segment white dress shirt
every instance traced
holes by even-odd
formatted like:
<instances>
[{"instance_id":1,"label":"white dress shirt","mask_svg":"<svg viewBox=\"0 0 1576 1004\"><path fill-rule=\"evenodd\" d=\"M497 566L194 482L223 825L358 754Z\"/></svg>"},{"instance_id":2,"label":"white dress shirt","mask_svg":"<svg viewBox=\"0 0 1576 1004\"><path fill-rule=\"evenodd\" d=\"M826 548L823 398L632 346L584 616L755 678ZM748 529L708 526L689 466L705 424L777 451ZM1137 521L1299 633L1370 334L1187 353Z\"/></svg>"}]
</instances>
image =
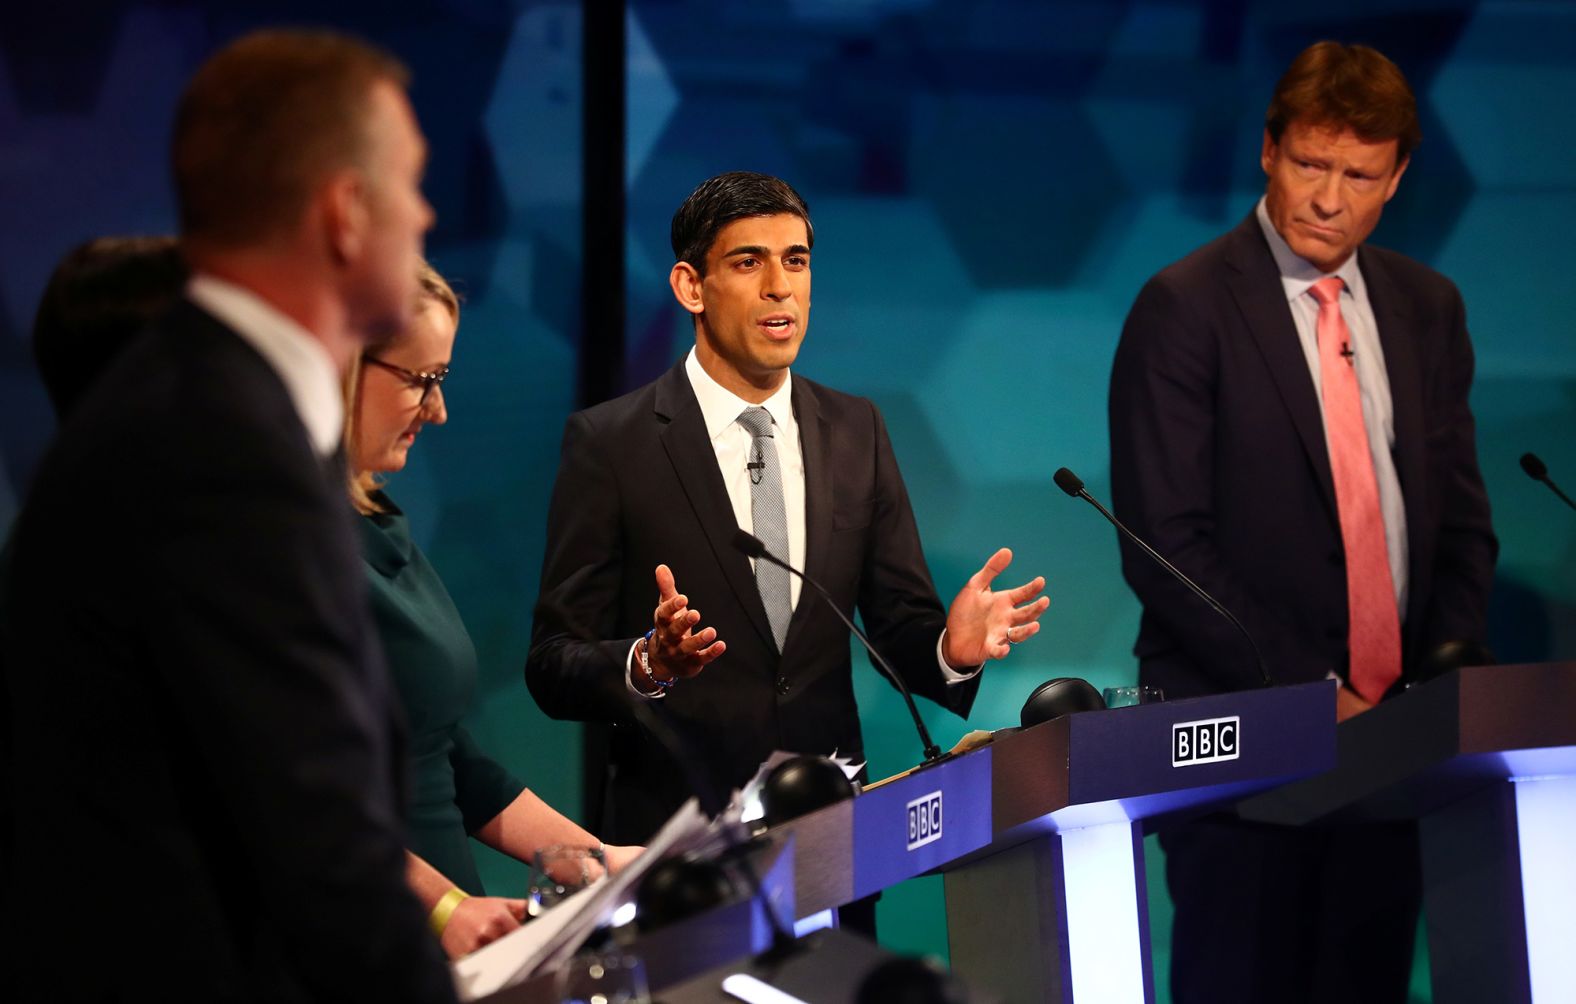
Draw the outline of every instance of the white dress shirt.
<instances>
[{"instance_id":1,"label":"white dress shirt","mask_svg":"<svg viewBox=\"0 0 1576 1004\"><path fill-rule=\"evenodd\" d=\"M753 533L751 486L748 467L754 436L737 421L746 409L756 406L732 393L707 374L692 348L685 361L685 372L697 399L739 529ZM790 371L777 391L761 404L772 417L774 429L772 444L777 452L784 498L789 552L785 558L792 567L804 569L807 545L805 472L800 432L791 402L792 377ZM963 674L953 669L943 658L944 629L937 640L936 658L945 680L950 684L967 680L980 673L982 666ZM796 609L803 585L799 576L790 574L790 607ZM632 693L645 697L659 697L663 694L647 695L636 688L630 675L626 674L626 685ZM635 648L630 651L629 668L633 672Z\"/></svg>"},{"instance_id":2,"label":"white dress shirt","mask_svg":"<svg viewBox=\"0 0 1576 1004\"><path fill-rule=\"evenodd\" d=\"M736 420L747 409L755 406L729 391L706 373L692 348L685 362L686 374L700 406L706 427L739 529L754 534L751 487L748 467L754 436ZM799 429L791 403L792 375L788 373L779 389L761 404L773 419L772 444L777 453L786 513L788 555L777 555L799 570L805 568L806 546L805 471ZM802 587L800 576L790 574L790 608L796 609Z\"/></svg>"},{"instance_id":3,"label":"white dress shirt","mask_svg":"<svg viewBox=\"0 0 1576 1004\"><path fill-rule=\"evenodd\" d=\"M1262 197L1255 212L1279 269L1292 316L1309 369L1323 419L1322 382L1316 330L1319 305L1310 292L1314 283L1332 274L1345 282L1340 298L1341 314L1349 331L1364 420L1375 471L1390 567L1399 610L1404 621L1408 586L1408 547L1404 501L1392 453L1395 439L1393 403L1377 324L1355 252L1334 272L1324 273L1294 252L1272 224Z\"/></svg>"},{"instance_id":4,"label":"white dress shirt","mask_svg":"<svg viewBox=\"0 0 1576 1004\"><path fill-rule=\"evenodd\" d=\"M307 330L248 289L214 276L200 273L189 279L184 295L235 332L262 356L282 382L318 456L327 458L338 449L343 435L344 417L340 371L325 347Z\"/></svg>"}]
</instances>

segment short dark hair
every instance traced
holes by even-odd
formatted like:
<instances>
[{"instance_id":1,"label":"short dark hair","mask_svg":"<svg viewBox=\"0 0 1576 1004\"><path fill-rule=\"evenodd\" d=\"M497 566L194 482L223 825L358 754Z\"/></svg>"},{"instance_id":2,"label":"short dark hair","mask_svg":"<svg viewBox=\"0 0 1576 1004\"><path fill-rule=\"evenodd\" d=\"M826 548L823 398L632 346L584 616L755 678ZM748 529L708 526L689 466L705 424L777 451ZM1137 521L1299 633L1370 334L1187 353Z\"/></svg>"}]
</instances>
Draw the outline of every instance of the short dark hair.
<instances>
[{"instance_id":1,"label":"short dark hair","mask_svg":"<svg viewBox=\"0 0 1576 1004\"><path fill-rule=\"evenodd\" d=\"M172 160L181 231L186 238L232 247L261 239L297 221L318 182L329 172L362 162L370 150L369 111L373 87L383 80L403 88L410 78L407 69L391 55L358 40L324 31L272 30L251 33L223 48L197 71L180 99L173 131Z\"/></svg>"},{"instance_id":2,"label":"short dark hair","mask_svg":"<svg viewBox=\"0 0 1576 1004\"><path fill-rule=\"evenodd\" d=\"M1266 114L1265 127L1272 140L1278 144L1286 128L1292 121L1350 130L1368 143L1397 139L1397 165L1404 161L1422 140L1414 94L1400 69L1383 54L1367 46L1321 40L1298 55L1277 84Z\"/></svg>"},{"instance_id":3,"label":"short dark hair","mask_svg":"<svg viewBox=\"0 0 1576 1004\"><path fill-rule=\"evenodd\" d=\"M140 332L170 308L180 295L189 273L174 236L108 237L92 240L72 250L57 264L41 299L33 324L33 352L43 383L59 418L63 420L110 363Z\"/></svg>"},{"instance_id":4,"label":"short dark hair","mask_svg":"<svg viewBox=\"0 0 1576 1004\"><path fill-rule=\"evenodd\" d=\"M814 247L814 230L807 203L788 183L772 176L751 172L730 172L710 178L697 187L676 211L672 219L670 234L672 248L677 260L688 263L704 276L706 269L706 256L721 230L736 219L791 214L803 220L807 234L807 246Z\"/></svg>"}]
</instances>

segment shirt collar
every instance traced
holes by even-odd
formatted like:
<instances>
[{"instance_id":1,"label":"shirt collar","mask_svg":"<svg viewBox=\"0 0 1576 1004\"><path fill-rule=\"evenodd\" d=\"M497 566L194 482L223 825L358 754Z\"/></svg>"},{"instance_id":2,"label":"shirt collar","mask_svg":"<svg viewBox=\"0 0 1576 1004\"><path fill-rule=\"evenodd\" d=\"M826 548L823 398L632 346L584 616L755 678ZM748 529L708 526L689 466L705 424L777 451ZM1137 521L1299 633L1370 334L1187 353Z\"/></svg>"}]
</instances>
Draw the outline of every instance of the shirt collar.
<instances>
[{"instance_id":1,"label":"shirt collar","mask_svg":"<svg viewBox=\"0 0 1576 1004\"><path fill-rule=\"evenodd\" d=\"M699 362L693 347L686 358L685 371L702 411L709 440L713 441L735 422L744 409L755 406L725 388L710 376ZM771 415L775 425L784 429L792 427L793 417L791 401L792 372L786 374L782 385L762 405Z\"/></svg>"},{"instance_id":2,"label":"shirt collar","mask_svg":"<svg viewBox=\"0 0 1576 1004\"><path fill-rule=\"evenodd\" d=\"M1268 215L1266 197L1261 197L1255 211L1257 219L1267 241L1281 277L1288 301L1295 301L1307 292L1313 284L1323 278L1333 275L1341 278L1345 285L1345 290L1355 298L1362 299L1365 295L1365 287L1355 251L1338 269L1328 273L1322 272L1315 266L1295 253L1276 229Z\"/></svg>"},{"instance_id":3,"label":"shirt collar","mask_svg":"<svg viewBox=\"0 0 1576 1004\"><path fill-rule=\"evenodd\" d=\"M341 374L327 350L310 332L248 289L209 274L194 274L186 288L186 297L229 327L263 357L284 385L316 452L324 458L335 452L341 442L344 420Z\"/></svg>"}]
</instances>

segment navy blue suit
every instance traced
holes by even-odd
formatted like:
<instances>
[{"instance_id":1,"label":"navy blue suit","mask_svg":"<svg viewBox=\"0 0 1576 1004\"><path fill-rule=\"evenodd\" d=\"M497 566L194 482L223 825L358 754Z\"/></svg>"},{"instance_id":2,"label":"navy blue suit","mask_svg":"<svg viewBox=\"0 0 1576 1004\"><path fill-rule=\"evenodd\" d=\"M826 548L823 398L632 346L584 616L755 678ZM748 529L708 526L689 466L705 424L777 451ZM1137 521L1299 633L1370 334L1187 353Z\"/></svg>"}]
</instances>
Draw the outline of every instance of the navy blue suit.
<instances>
[{"instance_id":1,"label":"navy blue suit","mask_svg":"<svg viewBox=\"0 0 1576 1004\"><path fill-rule=\"evenodd\" d=\"M1114 361L1109 398L1113 502L1119 517L1238 617L1257 642L1275 682L1287 685L1345 673L1348 617L1343 549L1319 404L1274 258L1254 213L1238 227L1157 274L1141 290L1129 314ZM1450 280L1400 254L1364 245L1357 252L1381 341L1394 409L1394 461L1404 497L1409 551L1408 600L1403 615L1403 685L1415 677L1420 660L1443 641L1483 639L1486 604L1497 548L1475 450L1474 424L1468 400L1474 365L1461 298ZM1124 540L1123 573L1144 607L1137 643L1141 680L1176 698L1254 687L1260 678L1249 647L1235 629ZM1212 862L1188 857L1182 888L1172 883L1180 917L1207 900L1242 915L1264 938L1319 941L1320 933L1283 933L1252 905L1228 904L1221 891L1236 876L1253 898L1252 855L1240 846ZM1271 892L1293 884L1284 859L1265 855ZM1281 1001L1314 991L1312 982L1294 980ZM1214 938L1240 957L1245 946L1217 928ZM1415 877L1396 895L1416 913ZM1400 833L1398 855L1415 854L1415 838ZM1205 999L1234 999L1217 984ZM1173 875L1188 851L1171 854ZM1363 912L1348 899L1344 913Z\"/></svg>"},{"instance_id":2,"label":"navy blue suit","mask_svg":"<svg viewBox=\"0 0 1576 1004\"><path fill-rule=\"evenodd\" d=\"M631 393L569 417L550 512L541 593L525 675L535 700L550 716L607 724L603 806L594 829L613 842L644 842L691 792L684 774L660 746L629 720L624 672L629 647L650 628L657 596L652 572L659 562L671 566L678 589L727 645L726 653L653 706L685 734L719 794L743 783L773 749L863 757L863 741L853 690L848 632L813 589L805 587L790 622L783 652L778 652L748 559L730 545L738 526L699 406L681 361L659 379ZM824 585L847 614L858 608L870 637L915 692L965 716L978 689L978 678L947 686L937 662L936 644L946 620L923 557L912 509L880 413L870 401L841 393L795 375L791 398L801 433L806 479L807 574ZM608 642L582 641L586 631Z\"/></svg>"},{"instance_id":3,"label":"navy blue suit","mask_svg":"<svg viewBox=\"0 0 1576 1004\"><path fill-rule=\"evenodd\" d=\"M10 989L23 999L453 1000L447 967L404 880L405 743L398 707L375 641L342 468L318 459L281 380L252 346L196 306L185 304L123 354L61 429L15 526L7 604L15 841L4 879L11 935L3 940Z\"/></svg>"}]
</instances>

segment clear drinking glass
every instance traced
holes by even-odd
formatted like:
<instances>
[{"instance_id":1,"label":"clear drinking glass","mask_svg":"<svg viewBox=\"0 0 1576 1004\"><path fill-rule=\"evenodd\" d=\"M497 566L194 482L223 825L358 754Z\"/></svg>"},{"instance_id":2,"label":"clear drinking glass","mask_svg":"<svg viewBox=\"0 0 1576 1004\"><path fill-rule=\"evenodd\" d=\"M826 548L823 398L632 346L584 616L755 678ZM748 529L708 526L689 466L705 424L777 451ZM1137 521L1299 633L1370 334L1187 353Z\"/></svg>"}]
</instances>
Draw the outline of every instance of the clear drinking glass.
<instances>
[{"instance_id":1,"label":"clear drinking glass","mask_svg":"<svg viewBox=\"0 0 1576 1004\"><path fill-rule=\"evenodd\" d=\"M534 917L606 874L605 857L602 848L570 845L553 845L540 849L534 856L526 899L528 915Z\"/></svg>"},{"instance_id":2,"label":"clear drinking glass","mask_svg":"<svg viewBox=\"0 0 1576 1004\"><path fill-rule=\"evenodd\" d=\"M1162 702L1164 698L1162 689L1154 686L1107 687L1103 693L1107 709Z\"/></svg>"}]
</instances>

